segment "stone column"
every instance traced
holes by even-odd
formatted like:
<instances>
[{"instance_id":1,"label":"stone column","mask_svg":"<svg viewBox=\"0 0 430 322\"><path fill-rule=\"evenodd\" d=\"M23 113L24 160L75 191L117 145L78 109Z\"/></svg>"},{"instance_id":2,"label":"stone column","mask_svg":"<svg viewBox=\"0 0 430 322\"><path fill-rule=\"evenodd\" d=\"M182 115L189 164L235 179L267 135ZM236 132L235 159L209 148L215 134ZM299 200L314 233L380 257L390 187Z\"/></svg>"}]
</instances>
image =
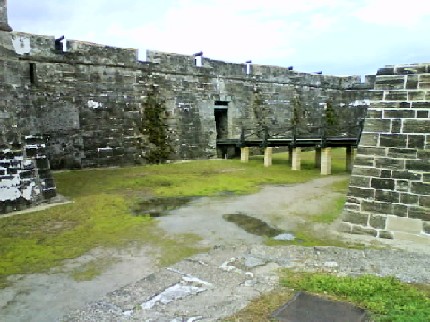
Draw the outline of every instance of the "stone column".
<instances>
[{"instance_id":1,"label":"stone column","mask_svg":"<svg viewBox=\"0 0 430 322\"><path fill-rule=\"evenodd\" d=\"M0 0L0 31L10 32L13 29L9 26L8 22L7 11L7 0Z\"/></svg>"},{"instance_id":2,"label":"stone column","mask_svg":"<svg viewBox=\"0 0 430 322\"><path fill-rule=\"evenodd\" d=\"M348 172L352 172L354 156L354 149L352 146L348 146L346 149L346 171Z\"/></svg>"},{"instance_id":3,"label":"stone column","mask_svg":"<svg viewBox=\"0 0 430 322\"><path fill-rule=\"evenodd\" d=\"M299 147L294 147L292 151L292 170L301 170L301 148Z\"/></svg>"},{"instance_id":4,"label":"stone column","mask_svg":"<svg viewBox=\"0 0 430 322\"><path fill-rule=\"evenodd\" d=\"M264 153L264 166L267 167L271 166L272 164L272 156L273 148L271 147L266 147Z\"/></svg>"},{"instance_id":5,"label":"stone column","mask_svg":"<svg viewBox=\"0 0 430 322\"><path fill-rule=\"evenodd\" d=\"M315 160L314 165L315 163L315 168L320 168L321 166L321 148L316 147L315 150Z\"/></svg>"},{"instance_id":6,"label":"stone column","mask_svg":"<svg viewBox=\"0 0 430 322\"><path fill-rule=\"evenodd\" d=\"M324 148L322 149L321 162L321 175L327 175L331 174L331 148Z\"/></svg>"},{"instance_id":7,"label":"stone column","mask_svg":"<svg viewBox=\"0 0 430 322\"><path fill-rule=\"evenodd\" d=\"M249 147L242 147L241 150L241 162L246 163L249 161Z\"/></svg>"}]
</instances>

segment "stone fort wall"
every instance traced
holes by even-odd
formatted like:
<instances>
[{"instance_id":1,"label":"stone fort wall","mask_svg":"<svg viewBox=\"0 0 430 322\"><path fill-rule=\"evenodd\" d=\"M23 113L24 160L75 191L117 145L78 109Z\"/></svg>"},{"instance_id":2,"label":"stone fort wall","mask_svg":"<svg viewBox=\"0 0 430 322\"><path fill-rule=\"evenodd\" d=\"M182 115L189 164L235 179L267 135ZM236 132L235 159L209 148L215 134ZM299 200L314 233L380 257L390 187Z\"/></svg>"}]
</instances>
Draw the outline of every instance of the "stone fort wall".
<instances>
[{"instance_id":1,"label":"stone fort wall","mask_svg":"<svg viewBox=\"0 0 430 322\"><path fill-rule=\"evenodd\" d=\"M55 48L55 38L14 32L6 34L11 39L5 39L6 47L11 48L9 57L3 59L3 74L6 80L5 89L9 94L8 104L1 109L9 114L9 123L13 118L22 135L42 135L47 138L47 153L53 169L146 163L153 147L143 126L148 96L155 97L162 107L162 124L165 128L166 140L169 147L168 159L188 159L216 157L220 155L215 142L220 135L219 123L223 122L225 138L238 138L243 127L267 126L272 134L286 134L291 122L293 97L298 96L302 104L302 126L304 130L320 126L322 109L321 104L330 99L334 102L340 120L356 121L363 113L363 109L351 103L371 98L367 89L372 84L362 84L357 76L344 77L299 73L283 67L252 65L252 73L246 74L246 64L234 64L203 58L202 66L195 66L194 56L190 56L149 51L147 62L138 61L136 50L115 48L76 41L67 41L66 50ZM343 132L351 127L344 125Z\"/></svg>"},{"instance_id":2,"label":"stone fort wall","mask_svg":"<svg viewBox=\"0 0 430 322\"><path fill-rule=\"evenodd\" d=\"M251 129L257 137L265 127L272 136L291 135L291 119L299 115L298 134L317 134L321 127L324 103L331 100L337 120L333 135L350 135L368 107L367 115L352 175L342 227L345 231L385 238L428 238L430 232L429 189L430 95L430 67L426 65L389 66L379 70L376 76L368 76L363 84L358 76L341 77L297 72L289 68L251 64L233 64L197 56L148 51L146 61L138 61L136 50L116 48L90 43L11 31L7 21L5 1L0 1L0 94L4 98L0 102L0 212L10 212L55 196L55 186L49 169L76 168L136 164L173 159L196 159L235 155L235 149L221 149L216 143L218 138L239 138L243 129Z\"/></svg>"},{"instance_id":3,"label":"stone fort wall","mask_svg":"<svg viewBox=\"0 0 430 322\"><path fill-rule=\"evenodd\" d=\"M136 50L115 48L96 44L25 33L0 31L0 92L3 98L0 102L0 132L2 155L10 157L11 146L20 147L20 159L26 159L25 137L39 137L41 148L37 156L46 159L51 169L75 168L140 164L154 161L154 153L161 159L195 159L232 156L236 152L234 148L221 150L216 143L217 138L239 138L243 128L256 129L267 127L271 135L289 135L294 99L300 101L300 129L304 132L319 131L323 110L322 103L331 100L339 120L338 134L347 136L352 124L357 124L364 111L362 102L374 98L368 89L373 87L372 76L362 84L358 76L339 77L326 75L300 73L288 68L273 66L234 64L202 57L201 66L196 65L195 56L148 51L146 61L138 61ZM10 186L10 175L15 171L16 177L24 168L18 171L7 168L6 163L16 159L3 157L4 175L1 179L4 186ZM51 176L45 172L45 178L35 174L31 186L37 186L43 181L47 189L56 189ZM22 200L23 194L14 193L14 200L2 200L3 204L10 201L15 209L31 200L40 200L39 196ZM158 130L150 127L160 127L165 151L159 152L160 148L150 136ZM158 106L156 123L148 122L148 111ZM21 179L14 177L20 192Z\"/></svg>"},{"instance_id":4,"label":"stone fort wall","mask_svg":"<svg viewBox=\"0 0 430 322\"><path fill-rule=\"evenodd\" d=\"M387 66L378 70L374 90L383 96L370 102L352 174L347 202L345 208L343 230L354 233L371 235L376 237L387 238L425 240L430 241L430 74L430 64L415 64L409 65Z\"/></svg>"}]
</instances>

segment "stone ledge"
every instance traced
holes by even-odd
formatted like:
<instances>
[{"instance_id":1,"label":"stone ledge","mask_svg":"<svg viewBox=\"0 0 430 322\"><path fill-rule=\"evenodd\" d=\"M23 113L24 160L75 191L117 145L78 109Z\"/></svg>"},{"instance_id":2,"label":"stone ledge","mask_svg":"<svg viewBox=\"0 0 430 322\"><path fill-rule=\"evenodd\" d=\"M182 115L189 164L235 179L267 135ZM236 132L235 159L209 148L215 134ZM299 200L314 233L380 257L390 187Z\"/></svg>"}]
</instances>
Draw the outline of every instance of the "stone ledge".
<instances>
[{"instance_id":1,"label":"stone ledge","mask_svg":"<svg viewBox=\"0 0 430 322\"><path fill-rule=\"evenodd\" d=\"M423 224L422 220L418 219L407 218L394 216L389 215L388 217L387 215L386 230L387 230L395 232L414 234L419 234L423 232Z\"/></svg>"}]
</instances>

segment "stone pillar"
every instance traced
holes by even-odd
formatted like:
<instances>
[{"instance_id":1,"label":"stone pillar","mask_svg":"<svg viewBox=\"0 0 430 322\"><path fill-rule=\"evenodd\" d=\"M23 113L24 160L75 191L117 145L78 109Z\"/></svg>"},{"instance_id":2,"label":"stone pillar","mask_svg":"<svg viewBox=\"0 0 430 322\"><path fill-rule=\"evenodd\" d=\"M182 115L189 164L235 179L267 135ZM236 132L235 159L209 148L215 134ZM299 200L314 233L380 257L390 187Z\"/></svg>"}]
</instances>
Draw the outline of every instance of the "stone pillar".
<instances>
[{"instance_id":1,"label":"stone pillar","mask_svg":"<svg viewBox=\"0 0 430 322\"><path fill-rule=\"evenodd\" d=\"M301 170L301 157L300 152L301 154L301 149L300 147L296 147L292 149L292 170Z\"/></svg>"},{"instance_id":2,"label":"stone pillar","mask_svg":"<svg viewBox=\"0 0 430 322\"><path fill-rule=\"evenodd\" d=\"M7 0L0 0L0 31L10 32L13 29L9 26L8 22L7 11Z\"/></svg>"},{"instance_id":3,"label":"stone pillar","mask_svg":"<svg viewBox=\"0 0 430 322\"><path fill-rule=\"evenodd\" d=\"M352 172L354 156L354 149L352 146L348 146L346 149L346 171L348 172Z\"/></svg>"},{"instance_id":4,"label":"stone pillar","mask_svg":"<svg viewBox=\"0 0 430 322\"><path fill-rule=\"evenodd\" d=\"M315 160L314 165L315 163L315 168L320 168L321 166L321 148L317 147L315 149Z\"/></svg>"},{"instance_id":5,"label":"stone pillar","mask_svg":"<svg viewBox=\"0 0 430 322\"><path fill-rule=\"evenodd\" d=\"M321 162L321 175L327 175L331 174L331 148L324 148L322 149Z\"/></svg>"},{"instance_id":6,"label":"stone pillar","mask_svg":"<svg viewBox=\"0 0 430 322\"><path fill-rule=\"evenodd\" d=\"M242 147L241 150L241 162L246 163L249 161L249 147Z\"/></svg>"},{"instance_id":7,"label":"stone pillar","mask_svg":"<svg viewBox=\"0 0 430 322\"><path fill-rule=\"evenodd\" d=\"M266 147L264 153L264 166L267 167L271 166L272 164L272 156L273 148L271 147Z\"/></svg>"}]
</instances>

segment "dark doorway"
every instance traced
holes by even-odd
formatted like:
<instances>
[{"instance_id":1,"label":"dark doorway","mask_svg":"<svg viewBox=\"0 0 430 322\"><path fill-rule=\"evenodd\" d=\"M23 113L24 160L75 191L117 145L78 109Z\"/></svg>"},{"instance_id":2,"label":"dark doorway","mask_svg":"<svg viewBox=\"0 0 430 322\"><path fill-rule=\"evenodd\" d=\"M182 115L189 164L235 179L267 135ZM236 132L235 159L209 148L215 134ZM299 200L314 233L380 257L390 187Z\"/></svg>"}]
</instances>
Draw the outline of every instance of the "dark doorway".
<instances>
[{"instance_id":1,"label":"dark doorway","mask_svg":"<svg viewBox=\"0 0 430 322\"><path fill-rule=\"evenodd\" d=\"M227 139L228 137L228 109L225 107L221 108L216 108L214 109L214 113L216 125L217 139Z\"/></svg>"}]
</instances>

